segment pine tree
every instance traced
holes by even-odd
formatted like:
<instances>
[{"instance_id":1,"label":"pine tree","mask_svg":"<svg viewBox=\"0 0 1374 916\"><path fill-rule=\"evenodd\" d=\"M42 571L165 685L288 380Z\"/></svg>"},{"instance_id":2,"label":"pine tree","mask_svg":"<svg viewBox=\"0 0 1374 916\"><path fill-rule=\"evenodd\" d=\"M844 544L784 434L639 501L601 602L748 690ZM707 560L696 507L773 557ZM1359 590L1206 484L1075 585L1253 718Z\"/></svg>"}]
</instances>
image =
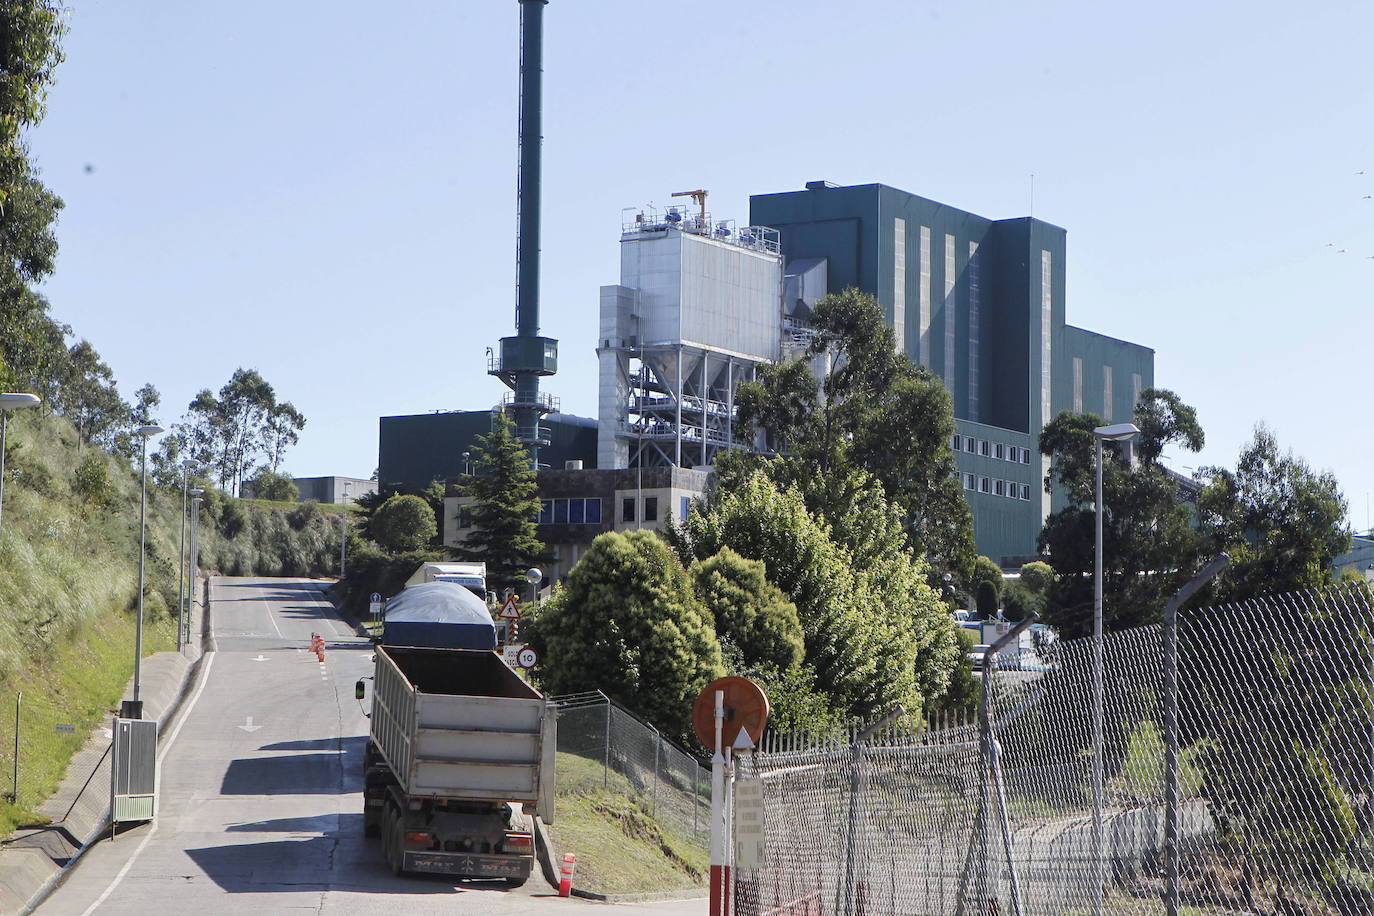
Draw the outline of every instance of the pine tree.
<instances>
[{"instance_id":1,"label":"pine tree","mask_svg":"<svg viewBox=\"0 0 1374 916\"><path fill-rule=\"evenodd\" d=\"M491 433L478 437L472 450L475 457L475 474L466 478L461 486L461 493L475 500L468 509L474 528L461 545L451 549L457 559L486 562L488 587L500 593L507 587L519 589L525 582L524 571L542 560L545 549L537 537L536 522L540 506L536 478L528 453L515 436L513 424L503 412L494 412Z\"/></svg>"}]
</instances>

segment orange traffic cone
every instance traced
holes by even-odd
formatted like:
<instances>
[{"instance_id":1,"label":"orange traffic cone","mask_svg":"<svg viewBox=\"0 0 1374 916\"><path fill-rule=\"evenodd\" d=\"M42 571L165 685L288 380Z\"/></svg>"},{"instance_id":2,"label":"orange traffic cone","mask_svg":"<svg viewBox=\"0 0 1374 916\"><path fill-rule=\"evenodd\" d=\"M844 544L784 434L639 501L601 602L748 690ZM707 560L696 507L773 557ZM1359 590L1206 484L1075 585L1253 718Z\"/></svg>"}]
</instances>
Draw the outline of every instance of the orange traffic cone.
<instances>
[{"instance_id":1,"label":"orange traffic cone","mask_svg":"<svg viewBox=\"0 0 1374 916\"><path fill-rule=\"evenodd\" d=\"M569 897L571 893L572 881L575 868L576 856L572 853L565 853L562 858L562 863L560 871L559 897Z\"/></svg>"}]
</instances>

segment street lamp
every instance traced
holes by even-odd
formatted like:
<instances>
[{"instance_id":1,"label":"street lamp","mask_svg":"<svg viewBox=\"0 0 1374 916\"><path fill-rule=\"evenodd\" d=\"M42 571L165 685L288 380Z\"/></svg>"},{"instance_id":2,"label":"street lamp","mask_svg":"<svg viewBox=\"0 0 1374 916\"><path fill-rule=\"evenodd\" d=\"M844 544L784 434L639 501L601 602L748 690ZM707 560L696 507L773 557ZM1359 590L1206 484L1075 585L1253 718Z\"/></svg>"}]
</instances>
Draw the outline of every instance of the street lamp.
<instances>
[{"instance_id":1,"label":"street lamp","mask_svg":"<svg viewBox=\"0 0 1374 916\"><path fill-rule=\"evenodd\" d=\"M134 433L141 439L141 486L140 509L140 546L135 654L133 700L127 718L141 718L141 663L144 615L144 593L146 546L146 461L147 439L165 431L160 425L151 424L137 428Z\"/></svg>"},{"instance_id":2,"label":"street lamp","mask_svg":"<svg viewBox=\"0 0 1374 916\"><path fill-rule=\"evenodd\" d=\"M526 581L530 583L532 587L532 594L531 605L537 608L538 594L538 584L542 581L543 573L541 569L533 567L526 571L525 576Z\"/></svg>"},{"instance_id":3,"label":"street lamp","mask_svg":"<svg viewBox=\"0 0 1374 916\"><path fill-rule=\"evenodd\" d=\"M190 553L190 573L193 584L188 602L188 611L186 625L186 641L189 642L190 630L192 624L190 611L195 605L195 583L198 578L198 534L200 507L204 501L201 495L205 491L201 488L194 488L190 491L192 495L191 505L190 540L191 544Z\"/></svg>"},{"instance_id":4,"label":"street lamp","mask_svg":"<svg viewBox=\"0 0 1374 916\"><path fill-rule=\"evenodd\" d=\"M1103 743L1104 713L1103 658L1103 443L1109 441L1126 441L1139 434L1139 428L1130 422L1099 427L1093 430L1096 461L1095 500L1094 626L1093 653L1094 696L1093 711L1093 765L1094 787L1093 831L1094 851L1094 916L1102 915L1105 878L1103 815L1104 784Z\"/></svg>"},{"instance_id":5,"label":"street lamp","mask_svg":"<svg viewBox=\"0 0 1374 916\"><path fill-rule=\"evenodd\" d=\"M24 393L0 393L0 534L3 530L3 501L5 474L5 464L7 429L7 419L10 411L35 407L41 402L36 395Z\"/></svg>"},{"instance_id":6,"label":"street lamp","mask_svg":"<svg viewBox=\"0 0 1374 916\"><path fill-rule=\"evenodd\" d=\"M471 475L470 464L470 451L464 451L462 455L464 462L465 472L464 470L465 475Z\"/></svg>"},{"instance_id":7,"label":"street lamp","mask_svg":"<svg viewBox=\"0 0 1374 916\"><path fill-rule=\"evenodd\" d=\"M183 471L183 483L181 509L179 520L179 534L180 540L178 578L178 611L177 652L183 649L183 638L185 595L186 565L187 503L187 496L190 469L196 465L192 460L186 460L181 463Z\"/></svg>"},{"instance_id":8,"label":"street lamp","mask_svg":"<svg viewBox=\"0 0 1374 916\"><path fill-rule=\"evenodd\" d=\"M191 517L185 521L190 531L190 561L189 570L183 567L188 583L185 603L186 609L184 622L179 615L179 625L183 625L184 631L183 643L190 642L191 618L191 610L195 602L195 592L198 579L198 540L197 536L198 508L203 502L201 498L206 490L201 487L192 487L187 491L191 499Z\"/></svg>"},{"instance_id":9,"label":"street lamp","mask_svg":"<svg viewBox=\"0 0 1374 916\"><path fill-rule=\"evenodd\" d=\"M347 508L348 504L348 489L351 485L351 481L345 481L343 485L341 527L341 550L339 579L341 584L345 577L348 524Z\"/></svg>"}]
</instances>

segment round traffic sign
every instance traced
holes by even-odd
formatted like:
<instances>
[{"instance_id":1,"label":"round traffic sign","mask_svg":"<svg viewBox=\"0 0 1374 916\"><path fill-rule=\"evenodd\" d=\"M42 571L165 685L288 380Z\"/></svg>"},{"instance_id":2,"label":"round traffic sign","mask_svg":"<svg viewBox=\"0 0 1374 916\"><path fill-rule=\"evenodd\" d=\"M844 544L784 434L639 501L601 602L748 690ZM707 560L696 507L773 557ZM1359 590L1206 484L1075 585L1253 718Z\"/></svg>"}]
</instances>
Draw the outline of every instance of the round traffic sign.
<instances>
[{"instance_id":1,"label":"round traffic sign","mask_svg":"<svg viewBox=\"0 0 1374 916\"><path fill-rule=\"evenodd\" d=\"M517 656L517 662L520 667L527 669L531 669L537 665L539 658L537 651L531 647L526 646L521 648Z\"/></svg>"},{"instance_id":2,"label":"round traffic sign","mask_svg":"<svg viewBox=\"0 0 1374 916\"><path fill-rule=\"evenodd\" d=\"M382 597L379 593L375 592L370 595L370 601L373 603L382 602Z\"/></svg>"},{"instance_id":3,"label":"round traffic sign","mask_svg":"<svg viewBox=\"0 0 1374 916\"><path fill-rule=\"evenodd\" d=\"M729 676L713 681L702 690L693 706L693 724L695 733L705 747L715 750L715 696L717 691L723 692L724 718L722 722L721 740L723 747L732 747L742 729L756 746L766 726L770 705L766 694L760 686L746 677Z\"/></svg>"}]
</instances>

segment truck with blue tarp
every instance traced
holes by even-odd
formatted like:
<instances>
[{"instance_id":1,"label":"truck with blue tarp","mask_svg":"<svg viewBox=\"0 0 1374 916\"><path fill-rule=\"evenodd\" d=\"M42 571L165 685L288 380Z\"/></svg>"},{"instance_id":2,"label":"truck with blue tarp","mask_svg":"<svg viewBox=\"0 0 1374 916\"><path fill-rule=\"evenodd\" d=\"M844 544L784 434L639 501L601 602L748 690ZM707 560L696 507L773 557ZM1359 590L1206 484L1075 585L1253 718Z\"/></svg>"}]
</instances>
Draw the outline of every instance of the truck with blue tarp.
<instances>
[{"instance_id":1,"label":"truck with blue tarp","mask_svg":"<svg viewBox=\"0 0 1374 916\"><path fill-rule=\"evenodd\" d=\"M552 820L553 806L556 708L506 664L496 650L496 630L485 603L459 584L435 582L407 587L387 604L385 628L376 651L369 740L364 755L364 830L369 835L380 835L386 860L394 873L413 872L502 879L512 887L524 884L534 866L534 817ZM364 681L358 681L359 698L365 694Z\"/></svg>"}]
</instances>

